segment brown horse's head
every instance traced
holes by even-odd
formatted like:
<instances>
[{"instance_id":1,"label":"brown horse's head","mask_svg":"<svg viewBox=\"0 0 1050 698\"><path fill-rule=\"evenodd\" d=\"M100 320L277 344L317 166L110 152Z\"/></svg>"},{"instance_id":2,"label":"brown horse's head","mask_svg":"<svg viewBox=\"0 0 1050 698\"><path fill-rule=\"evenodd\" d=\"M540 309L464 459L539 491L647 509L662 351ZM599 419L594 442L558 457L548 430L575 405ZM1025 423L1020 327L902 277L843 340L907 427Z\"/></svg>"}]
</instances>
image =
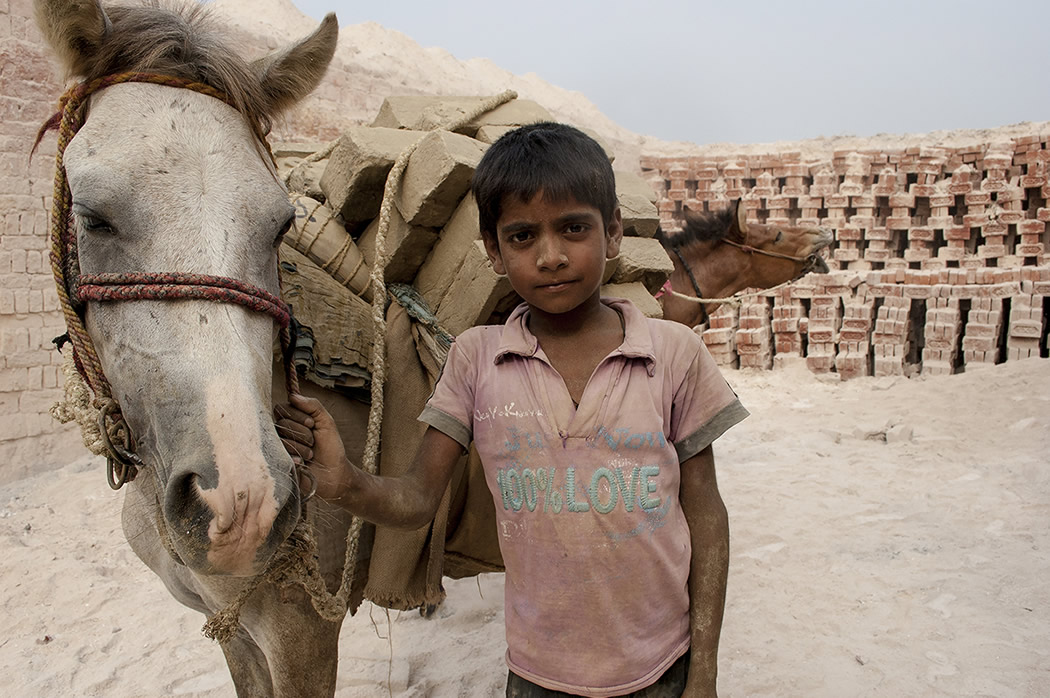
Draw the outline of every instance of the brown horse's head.
<instances>
[{"instance_id":1,"label":"brown horse's head","mask_svg":"<svg viewBox=\"0 0 1050 698\"><path fill-rule=\"evenodd\" d=\"M723 298L748 288L766 289L797 278L812 271L823 274L829 269L819 253L833 242L833 233L827 229L810 227L752 223L747 221L744 207L737 200L726 210L707 213L686 212L684 229L674 234L659 233L659 238L674 262L675 269L671 277L672 289L678 293L707 298ZM704 321L706 314L717 307L717 303L702 304L666 294L662 299L665 318L692 326Z\"/></svg>"},{"instance_id":2,"label":"brown horse's head","mask_svg":"<svg viewBox=\"0 0 1050 698\"><path fill-rule=\"evenodd\" d=\"M294 213L259 140L273 117L316 87L333 55L339 28L331 14L312 36L265 59L250 64L223 46L196 2L171 10L156 7L102 7L99 1L36 0L38 25L69 73L87 82L141 73L164 77L166 84L130 80L96 90L86 103L86 120L69 142L63 154L71 201L69 207L80 279L170 275L184 279L214 277L273 294L278 293L277 246ZM270 399L274 318L239 304L215 302L235 295L209 286L198 296L165 301L160 294L135 293L130 302L87 296L81 312L106 378L134 437L133 447L146 466L132 486L150 489L144 499L157 503L157 529L166 531L169 550L195 572L242 575L257 573L292 531L301 510L291 462L273 428ZM176 87L205 82L212 92Z\"/></svg>"}]
</instances>

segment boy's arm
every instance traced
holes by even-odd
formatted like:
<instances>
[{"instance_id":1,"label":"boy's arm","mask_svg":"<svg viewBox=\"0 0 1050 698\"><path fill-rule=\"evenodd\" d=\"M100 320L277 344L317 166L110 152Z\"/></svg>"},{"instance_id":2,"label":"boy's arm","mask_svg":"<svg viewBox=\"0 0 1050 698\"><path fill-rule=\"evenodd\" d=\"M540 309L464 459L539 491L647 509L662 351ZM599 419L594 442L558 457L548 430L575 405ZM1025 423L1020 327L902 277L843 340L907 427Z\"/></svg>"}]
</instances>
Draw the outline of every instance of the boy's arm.
<instances>
[{"instance_id":1,"label":"boy's arm","mask_svg":"<svg viewBox=\"0 0 1050 698\"><path fill-rule=\"evenodd\" d=\"M689 581L691 641L691 658L685 696L716 696L718 642L723 618L729 557L729 532L727 512L717 487L712 446L710 446L681 464L680 502L689 527L691 540L691 561Z\"/></svg>"},{"instance_id":2,"label":"boy's arm","mask_svg":"<svg viewBox=\"0 0 1050 698\"><path fill-rule=\"evenodd\" d=\"M421 527L433 519L457 461L463 452L462 446L455 440L432 427L428 428L416 456L414 467L400 477L385 477L368 474L348 461L334 421L318 400L292 395L290 405L277 407L277 427L286 448L296 461L307 464L317 482L317 495L373 523L397 528L412 529Z\"/></svg>"}]
</instances>

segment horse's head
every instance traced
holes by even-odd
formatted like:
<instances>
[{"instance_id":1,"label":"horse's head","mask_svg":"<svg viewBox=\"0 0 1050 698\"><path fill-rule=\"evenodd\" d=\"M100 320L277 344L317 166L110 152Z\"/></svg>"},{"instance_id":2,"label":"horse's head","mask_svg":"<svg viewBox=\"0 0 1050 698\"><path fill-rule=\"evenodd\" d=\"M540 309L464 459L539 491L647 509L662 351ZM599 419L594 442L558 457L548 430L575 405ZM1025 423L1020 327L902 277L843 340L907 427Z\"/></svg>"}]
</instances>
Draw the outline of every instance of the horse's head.
<instances>
[{"instance_id":1,"label":"horse's head","mask_svg":"<svg viewBox=\"0 0 1050 698\"><path fill-rule=\"evenodd\" d=\"M722 242L749 256L748 275L750 283L743 287L767 288L799 277L810 272L825 273L830 270L819 253L833 242L833 231L825 228L774 224L750 223L746 220L746 211L739 200L731 205L730 212L732 223Z\"/></svg>"},{"instance_id":2,"label":"horse's head","mask_svg":"<svg viewBox=\"0 0 1050 698\"><path fill-rule=\"evenodd\" d=\"M823 273L829 269L819 253L833 241L832 231L826 229L751 223L746 220L746 212L740 201L736 201L726 210L704 213L686 212L684 228L673 235L662 232L657 236L669 253L675 266L671 279L672 288L679 294L708 298L723 298L748 288L766 289L797 278L812 271ZM661 298L665 318L692 326L706 321L707 314L720 304L716 303L701 304L669 293Z\"/></svg>"},{"instance_id":3,"label":"horse's head","mask_svg":"<svg viewBox=\"0 0 1050 698\"><path fill-rule=\"evenodd\" d=\"M205 14L197 3L178 9L102 7L98 1L36 0L38 25L70 74L87 82L129 72L146 72L209 85L215 98L195 89L133 81L103 87L90 96L85 121L64 152L80 275L168 272L224 277L277 295L277 245L295 214L260 141L272 117L310 92L321 79L334 52L339 26L330 14L312 36L265 59L249 64L228 50L208 30ZM270 396L274 318L241 305L202 299L152 300L147 292L125 302L88 300L80 310L109 384L134 437L133 447L145 463L174 553L191 568L207 573L250 574L258 572L296 524L301 510L291 463L272 427Z\"/></svg>"}]
</instances>

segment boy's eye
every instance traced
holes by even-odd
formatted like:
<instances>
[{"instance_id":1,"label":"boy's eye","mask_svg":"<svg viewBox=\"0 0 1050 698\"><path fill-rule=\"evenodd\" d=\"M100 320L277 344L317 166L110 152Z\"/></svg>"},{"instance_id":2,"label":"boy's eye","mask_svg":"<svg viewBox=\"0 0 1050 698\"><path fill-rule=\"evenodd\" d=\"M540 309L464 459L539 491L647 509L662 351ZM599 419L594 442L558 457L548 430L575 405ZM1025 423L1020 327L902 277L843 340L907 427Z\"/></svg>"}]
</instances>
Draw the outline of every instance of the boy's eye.
<instances>
[{"instance_id":1,"label":"boy's eye","mask_svg":"<svg viewBox=\"0 0 1050 698\"><path fill-rule=\"evenodd\" d=\"M587 228L586 224L582 223L570 223L566 228L567 232L576 234L585 232Z\"/></svg>"},{"instance_id":2,"label":"boy's eye","mask_svg":"<svg viewBox=\"0 0 1050 698\"><path fill-rule=\"evenodd\" d=\"M527 231L520 231L511 234L508 238L508 241L512 243L517 243L519 244L527 241L531 237L531 233Z\"/></svg>"}]
</instances>

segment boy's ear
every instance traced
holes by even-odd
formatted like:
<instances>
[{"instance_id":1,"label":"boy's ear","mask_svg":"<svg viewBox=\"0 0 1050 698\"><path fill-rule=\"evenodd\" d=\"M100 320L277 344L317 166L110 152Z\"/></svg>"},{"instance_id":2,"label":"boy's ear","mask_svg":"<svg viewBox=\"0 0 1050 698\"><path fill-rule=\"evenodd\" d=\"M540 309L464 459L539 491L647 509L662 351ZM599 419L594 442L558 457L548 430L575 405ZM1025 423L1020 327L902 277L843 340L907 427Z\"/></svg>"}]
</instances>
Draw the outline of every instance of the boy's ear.
<instances>
[{"instance_id":1,"label":"boy's ear","mask_svg":"<svg viewBox=\"0 0 1050 698\"><path fill-rule=\"evenodd\" d=\"M490 262L496 274L505 276L506 272L502 259L498 243L494 235L482 234L482 239Z\"/></svg>"},{"instance_id":2,"label":"boy's ear","mask_svg":"<svg viewBox=\"0 0 1050 698\"><path fill-rule=\"evenodd\" d=\"M611 259L615 257L619 254L621 242L623 237L623 229L621 209L617 206L614 210L612 218L606 228L607 244L607 258Z\"/></svg>"}]
</instances>

